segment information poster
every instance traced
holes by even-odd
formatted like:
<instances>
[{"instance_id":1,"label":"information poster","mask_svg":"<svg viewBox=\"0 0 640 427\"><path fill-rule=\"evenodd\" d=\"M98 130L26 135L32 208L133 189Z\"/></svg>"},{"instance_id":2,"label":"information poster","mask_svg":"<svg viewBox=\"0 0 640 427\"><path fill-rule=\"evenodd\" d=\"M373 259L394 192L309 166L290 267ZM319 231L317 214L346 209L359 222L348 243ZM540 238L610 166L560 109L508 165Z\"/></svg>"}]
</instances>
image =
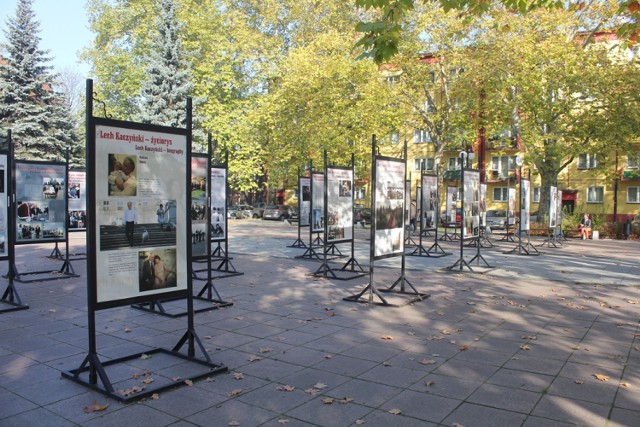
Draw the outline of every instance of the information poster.
<instances>
[{"instance_id":1,"label":"information poster","mask_svg":"<svg viewBox=\"0 0 640 427\"><path fill-rule=\"evenodd\" d=\"M457 198L458 192L458 187L447 187L446 209L448 221L451 224L457 224L457 212L456 214L457 209L458 197Z\"/></svg>"},{"instance_id":2,"label":"information poster","mask_svg":"<svg viewBox=\"0 0 640 427\"><path fill-rule=\"evenodd\" d=\"M7 242L8 238L8 231L7 224L8 212L7 199L8 195L7 182L8 184L7 175L8 166L7 163L7 154L0 154L0 258L4 258L8 256Z\"/></svg>"},{"instance_id":3,"label":"information poster","mask_svg":"<svg viewBox=\"0 0 640 427\"><path fill-rule=\"evenodd\" d=\"M78 230L85 230L87 226L86 207L86 172L82 171L69 171L68 176L68 188L67 192L68 200L68 227L69 231Z\"/></svg>"},{"instance_id":4,"label":"information poster","mask_svg":"<svg viewBox=\"0 0 640 427\"><path fill-rule=\"evenodd\" d=\"M403 234L404 230L405 194L405 161L376 159L376 177L374 198L375 216L375 237L374 256L378 257L404 253L404 241Z\"/></svg>"},{"instance_id":5,"label":"information poster","mask_svg":"<svg viewBox=\"0 0 640 427\"><path fill-rule=\"evenodd\" d=\"M67 213L66 204L67 200L66 165L62 164L17 161L16 166L16 244L49 242L66 240L66 231Z\"/></svg>"},{"instance_id":6,"label":"information poster","mask_svg":"<svg viewBox=\"0 0 640 427\"><path fill-rule=\"evenodd\" d=\"M480 203L479 186L480 176L478 171L468 171L464 170L464 203L463 210L464 220L463 237L479 236L480 212Z\"/></svg>"},{"instance_id":7,"label":"information poster","mask_svg":"<svg viewBox=\"0 0 640 427\"><path fill-rule=\"evenodd\" d=\"M301 196L299 200L300 201L299 210L299 222L300 226L310 226L311 198L310 177L299 177L299 187Z\"/></svg>"},{"instance_id":8,"label":"information poster","mask_svg":"<svg viewBox=\"0 0 640 427\"><path fill-rule=\"evenodd\" d=\"M311 218L312 223L311 228L313 232L324 232L324 174L316 173L312 173L311 180L312 191L311 210L312 215Z\"/></svg>"},{"instance_id":9,"label":"information poster","mask_svg":"<svg viewBox=\"0 0 640 427\"><path fill-rule=\"evenodd\" d=\"M353 171L350 169L345 169L328 167L326 171L327 175L327 242L348 241L353 238Z\"/></svg>"},{"instance_id":10,"label":"information poster","mask_svg":"<svg viewBox=\"0 0 640 427\"><path fill-rule=\"evenodd\" d=\"M422 216L422 227L425 229L430 229L435 227L436 215L436 210L439 204L438 201L438 190L437 176L433 175L422 175L422 188L421 186L422 200L421 208Z\"/></svg>"},{"instance_id":11,"label":"information poster","mask_svg":"<svg viewBox=\"0 0 640 427\"><path fill-rule=\"evenodd\" d=\"M530 181L526 179L521 178L520 182L521 188L520 214L521 222L521 230L526 231L530 230Z\"/></svg>"},{"instance_id":12,"label":"information poster","mask_svg":"<svg viewBox=\"0 0 640 427\"><path fill-rule=\"evenodd\" d=\"M515 225L516 200L516 188L508 188L508 204L507 215L508 225Z\"/></svg>"},{"instance_id":13,"label":"information poster","mask_svg":"<svg viewBox=\"0 0 640 427\"><path fill-rule=\"evenodd\" d=\"M210 174L211 189L210 193L211 209L211 221L212 241L220 241L225 240L226 226L227 217L226 214L226 202L227 169L223 167L211 167Z\"/></svg>"},{"instance_id":14,"label":"information poster","mask_svg":"<svg viewBox=\"0 0 640 427\"><path fill-rule=\"evenodd\" d=\"M199 258L206 257L207 253L206 231L207 221L207 211L208 207L207 198L208 194L207 187L208 159L202 156L193 156L191 159L191 202L190 215L192 230L191 229L192 258ZM157 212L159 224L162 221L166 223L170 218L163 212L164 206L160 206ZM212 227L212 233L215 237L215 231Z\"/></svg>"},{"instance_id":15,"label":"information poster","mask_svg":"<svg viewBox=\"0 0 640 427\"><path fill-rule=\"evenodd\" d=\"M556 186L550 186L550 190L549 219L549 227L552 228L556 227L557 223L557 217L558 195L558 191Z\"/></svg>"},{"instance_id":16,"label":"information poster","mask_svg":"<svg viewBox=\"0 0 640 427\"><path fill-rule=\"evenodd\" d=\"M187 222L189 209L185 190L189 187L187 181L187 135L177 132L172 134L169 129L158 127L156 131L127 127L98 124L95 128L95 154L96 234L98 238L96 253L96 299L100 303L157 294L186 290L188 285L187 234ZM164 213L162 219L158 213L161 206ZM154 129L150 125L144 129Z\"/></svg>"},{"instance_id":17,"label":"information poster","mask_svg":"<svg viewBox=\"0 0 640 427\"><path fill-rule=\"evenodd\" d=\"M561 228L562 224L563 213L562 210L562 192L561 190L557 190L556 205L556 226Z\"/></svg>"},{"instance_id":18,"label":"information poster","mask_svg":"<svg viewBox=\"0 0 640 427\"><path fill-rule=\"evenodd\" d=\"M480 187L480 221L481 227L486 227L487 223L486 221L487 207L487 184L481 182Z\"/></svg>"}]
</instances>

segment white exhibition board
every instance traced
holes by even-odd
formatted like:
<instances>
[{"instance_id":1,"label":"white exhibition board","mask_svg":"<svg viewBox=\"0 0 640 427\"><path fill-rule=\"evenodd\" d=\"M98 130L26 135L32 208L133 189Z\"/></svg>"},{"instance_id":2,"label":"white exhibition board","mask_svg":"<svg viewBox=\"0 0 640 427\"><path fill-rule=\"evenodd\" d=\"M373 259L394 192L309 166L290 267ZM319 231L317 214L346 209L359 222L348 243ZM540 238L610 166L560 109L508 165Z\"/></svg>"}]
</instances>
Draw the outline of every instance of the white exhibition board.
<instances>
[{"instance_id":1,"label":"white exhibition board","mask_svg":"<svg viewBox=\"0 0 640 427\"><path fill-rule=\"evenodd\" d=\"M187 224L189 208L187 204L187 164L188 158L187 135L179 132L143 130L133 127L97 124L95 128L95 208L96 218L94 231L98 239L96 251L96 299L98 303L159 294L186 289L188 284L187 255ZM145 224L157 224L157 210L160 204L169 208L175 216L171 220L171 229L158 235L145 235ZM137 214L133 247L123 239L125 228L124 214L130 204ZM150 282L145 279L145 267L153 263L154 276Z\"/></svg>"}]
</instances>

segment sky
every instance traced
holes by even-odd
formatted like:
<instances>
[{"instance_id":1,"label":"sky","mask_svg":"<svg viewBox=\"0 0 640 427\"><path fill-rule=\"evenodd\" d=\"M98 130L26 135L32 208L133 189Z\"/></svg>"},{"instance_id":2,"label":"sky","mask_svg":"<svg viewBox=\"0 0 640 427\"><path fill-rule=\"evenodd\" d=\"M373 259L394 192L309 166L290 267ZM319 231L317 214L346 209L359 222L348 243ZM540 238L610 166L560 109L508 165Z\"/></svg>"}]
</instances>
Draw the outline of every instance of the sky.
<instances>
[{"instance_id":1,"label":"sky","mask_svg":"<svg viewBox=\"0 0 640 427\"><path fill-rule=\"evenodd\" d=\"M84 48L89 46L94 35L88 28L88 21L85 6L87 0L33 0L33 9L37 20L40 24L40 43L39 47L43 50L49 50L49 55L53 60L49 63L54 66L54 71L59 72L66 67L78 70L82 78L90 78L88 65L78 63L78 53ZM0 43L6 43L5 32L7 28L7 19L15 17L18 0L0 0Z\"/></svg>"}]
</instances>

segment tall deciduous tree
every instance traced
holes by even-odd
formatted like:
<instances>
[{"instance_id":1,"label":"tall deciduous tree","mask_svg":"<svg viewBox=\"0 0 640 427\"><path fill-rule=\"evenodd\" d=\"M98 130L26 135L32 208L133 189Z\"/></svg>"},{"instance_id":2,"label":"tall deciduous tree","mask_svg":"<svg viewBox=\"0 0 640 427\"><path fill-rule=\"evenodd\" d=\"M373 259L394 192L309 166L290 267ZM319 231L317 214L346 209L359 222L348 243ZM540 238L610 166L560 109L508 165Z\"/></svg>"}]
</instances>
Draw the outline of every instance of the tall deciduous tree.
<instances>
[{"instance_id":1,"label":"tall deciduous tree","mask_svg":"<svg viewBox=\"0 0 640 427\"><path fill-rule=\"evenodd\" d=\"M67 147L79 164L78 156L82 156L75 127L62 97L52 90L56 75L51 74L48 53L40 49L39 25L32 7L32 0L20 0L17 6L15 17L8 19L5 34L8 40L6 47L7 57L0 61L0 121L4 127L11 128L17 157L25 159L64 159Z\"/></svg>"},{"instance_id":2,"label":"tall deciduous tree","mask_svg":"<svg viewBox=\"0 0 640 427\"><path fill-rule=\"evenodd\" d=\"M540 174L541 186L540 217L546 214L549 204L549 186L556 185L558 176L580 153L595 155L604 160L615 146L629 146L634 131L626 123L637 120L638 98L637 91L630 90L634 82L639 83L637 66L622 58L611 49L612 45L596 41L588 34L581 32L588 17L557 9L549 10L540 9L522 16L507 11L496 17L495 26L498 30L486 34L485 44L477 51L484 66L480 79L492 80L492 85L486 85L486 104L495 106L494 111L499 111L502 105L517 111L516 126L526 153L525 161Z\"/></svg>"}]
</instances>

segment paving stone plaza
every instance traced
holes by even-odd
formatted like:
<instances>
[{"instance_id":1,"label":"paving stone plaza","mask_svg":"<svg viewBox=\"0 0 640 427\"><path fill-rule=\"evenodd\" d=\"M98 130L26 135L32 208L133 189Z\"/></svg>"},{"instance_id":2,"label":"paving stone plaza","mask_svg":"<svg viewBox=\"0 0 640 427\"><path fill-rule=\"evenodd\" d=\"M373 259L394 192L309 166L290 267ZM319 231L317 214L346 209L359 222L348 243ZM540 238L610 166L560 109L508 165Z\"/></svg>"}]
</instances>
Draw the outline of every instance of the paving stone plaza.
<instances>
[{"instance_id":1,"label":"paving stone plaza","mask_svg":"<svg viewBox=\"0 0 640 427\"><path fill-rule=\"evenodd\" d=\"M516 244L503 241L481 253L493 268L451 273L445 269L456 261L459 242L442 243L453 255L441 258L415 257L406 258L406 279L430 298L397 308L342 301L368 284L368 276L346 281L312 276L320 261L296 259L305 249L288 247L297 239L297 227L286 223L245 219L229 222L229 252L234 268L245 274L214 280L214 286L232 307L208 310L194 314L196 331L211 359L228 367L228 371L131 403L122 403L60 376L62 372L77 368L88 351L86 261L71 261L79 277L33 283L15 283L20 296L30 309L0 314L0 426L377 426L640 426L640 283L638 259L640 241L570 240L557 248L540 247L541 256L507 255ZM96 327L99 357L108 360L158 347L171 349L186 331L186 317L169 317L126 307L98 311ZM17 247L17 270L61 269L62 261L48 258L54 245ZM382 288L392 284L400 275L400 257L376 262L374 280ZM356 260L365 267L369 265L368 229L357 229ZM125 379L153 378L156 372L143 372L134 364L118 374ZM84 252L84 236L72 233L70 243L73 253ZM194 281L194 289L199 289L203 282ZM331 261L339 267L344 259Z\"/></svg>"}]
</instances>

